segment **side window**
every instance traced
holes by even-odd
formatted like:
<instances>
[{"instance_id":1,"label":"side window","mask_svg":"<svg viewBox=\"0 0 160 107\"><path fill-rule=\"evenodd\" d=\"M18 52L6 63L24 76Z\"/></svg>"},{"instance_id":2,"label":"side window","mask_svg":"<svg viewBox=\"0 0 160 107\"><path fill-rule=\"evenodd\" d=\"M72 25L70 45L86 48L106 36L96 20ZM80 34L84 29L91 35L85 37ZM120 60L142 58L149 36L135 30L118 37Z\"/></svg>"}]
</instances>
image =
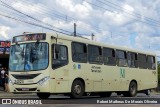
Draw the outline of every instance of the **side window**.
<instances>
[{"instance_id":1,"label":"side window","mask_svg":"<svg viewBox=\"0 0 160 107\"><path fill-rule=\"evenodd\" d=\"M52 68L54 69L64 66L68 64L68 51L66 46L62 45L54 44L56 45L52 45Z\"/></svg>"},{"instance_id":2,"label":"side window","mask_svg":"<svg viewBox=\"0 0 160 107\"><path fill-rule=\"evenodd\" d=\"M75 62L79 62L86 63L87 61L87 49L86 44L80 43L72 42L72 60Z\"/></svg>"},{"instance_id":3,"label":"side window","mask_svg":"<svg viewBox=\"0 0 160 107\"><path fill-rule=\"evenodd\" d=\"M115 54L115 53L114 49L107 48L103 48L103 61L105 65L116 65Z\"/></svg>"},{"instance_id":4,"label":"side window","mask_svg":"<svg viewBox=\"0 0 160 107\"><path fill-rule=\"evenodd\" d=\"M155 70L156 69L155 58L156 57L152 56L148 55L147 58L148 68L151 69Z\"/></svg>"},{"instance_id":5,"label":"side window","mask_svg":"<svg viewBox=\"0 0 160 107\"><path fill-rule=\"evenodd\" d=\"M132 52L128 52L127 54L128 64L129 67L137 68L138 67L137 58L137 54Z\"/></svg>"},{"instance_id":6,"label":"side window","mask_svg":"<svg viewBox=\"0 0 160 107\"><path fill-rule=\"evenodd\" d=\"M125 51L118 50L116 51L117 65L119 66L126 67L127 65L127 56Z\"/></svg>"},{"instance_id":7,"label":"side window","mask_svg":"<svg viewBox=\"0 0 160 107\"><path fill-rule=\"evenodd\" d=\"M88 57L89 63L93 63L102 64L102 51L101 47L98 46L88 45Z\"/></svg>"},{"instance_id":8,"label":"side window","mask_svg":"<svg viewBox=\"0 0 160 107\"><path fill-rule=\"evenodd\" d=\"M147 69L148 68L147 65L147 59L145 54L138 54L138 64L139 68L143 69Z\"/></svg>"}]
</instances>

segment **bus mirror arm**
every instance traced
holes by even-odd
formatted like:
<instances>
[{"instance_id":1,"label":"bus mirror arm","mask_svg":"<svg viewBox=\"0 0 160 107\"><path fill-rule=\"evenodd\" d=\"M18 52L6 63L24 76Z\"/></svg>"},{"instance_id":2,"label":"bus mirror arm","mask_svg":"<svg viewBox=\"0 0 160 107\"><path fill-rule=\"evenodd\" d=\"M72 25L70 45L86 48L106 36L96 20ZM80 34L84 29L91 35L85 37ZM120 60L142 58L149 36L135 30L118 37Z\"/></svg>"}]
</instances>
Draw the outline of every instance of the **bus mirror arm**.
<instances>
[{"instance_id":1,"label":"bus mirror arm","mask_svg":"<svg viewBox=\"0 0 160 107\"><path fill-rule=\"evenodd\" d=\"M56 32L57 37L51 36L51 39L55 39L56 41L56 45L57 43L58 34Z\"/></svg>"}]
</instances>

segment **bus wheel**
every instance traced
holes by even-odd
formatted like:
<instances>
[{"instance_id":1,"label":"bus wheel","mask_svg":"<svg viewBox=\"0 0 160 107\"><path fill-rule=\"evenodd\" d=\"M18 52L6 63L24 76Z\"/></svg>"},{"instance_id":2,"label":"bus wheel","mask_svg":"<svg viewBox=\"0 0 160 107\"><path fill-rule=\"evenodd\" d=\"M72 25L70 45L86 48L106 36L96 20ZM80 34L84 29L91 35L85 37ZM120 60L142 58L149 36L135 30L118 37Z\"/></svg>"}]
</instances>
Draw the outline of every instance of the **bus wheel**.
<instances>
[{"instance_id":1,"label":"bus wheel","mask_svg":"<svg viewBox=\"0 0 160 107\"><path fill-rule=\"evenodd\" d=\"M145 90L145 94L149 96L151 94L151 90L149 89L147 90Z\"/></svg>"},{"instance_id":2,"label":"bus wheel","mask_svg":"<svg viewBox=\"0 0 160 107\"><path fill-rule=\"evenodd\" d=\"M130 91L126 92L123 93L124 97L135 97L137 93L137 84L133 81L132 81L129 86L129 90Z\"/></svg>"},{"instance_id":3,"label":"bus wheel","mask_svg":"<svg viewBox=\"0 0 160 107\"><path fill-rule=\"evenodd\" d=\"M135 97L137 93L137 84L133 81L132 81L129 86L129 95L128 93L129 97Z\"/></svg>"},{"instance_id":4,"label":"bus wheel","mask_svg":"<svg viewBox=\"0 0 160 107\"><path fill-rule=\"evenodd\" d=\"M81 98L84 94L84 87L83 83L79 80L75 80L72 85L71 92L71 93L70 97L73 98Z\"/></svg>"},{"instance_id":5,"label":"bus wheel","mask_svg":"<svg viewBox=\"0 0 160 107\"><path fill-rule=\"evenodd\" d=\"M50 93L37 93L37 96L41 99L47 99L50 95Z\"/></svg>"},{"instance_id":6,"label":"bus wheel","mask_svg":"<svg viewBox=\"0 0 160 107\"><path fill-rule=\"evenodd\" d=\"M100 97L110 97L112 93L110 92L101 92L99 93Z\"/></svg>"}]
</instances>

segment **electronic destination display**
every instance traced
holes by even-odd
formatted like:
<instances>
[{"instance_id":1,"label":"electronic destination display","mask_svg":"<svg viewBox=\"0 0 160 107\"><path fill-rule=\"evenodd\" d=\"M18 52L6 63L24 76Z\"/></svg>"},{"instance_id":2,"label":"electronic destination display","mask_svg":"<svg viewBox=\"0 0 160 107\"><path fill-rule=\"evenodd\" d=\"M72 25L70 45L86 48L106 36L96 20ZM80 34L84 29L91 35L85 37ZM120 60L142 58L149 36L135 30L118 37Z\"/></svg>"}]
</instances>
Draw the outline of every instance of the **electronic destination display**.
<instances>
[{"instance_id":1,"label":"electronic destination display","mask_svg":"<svg viewBox=\"0 0 160 107\"><path fill-rule=\"evenodd\" d=\"M44 33L39 33L37 34L29 34L17 36L13 37L12 43L13 41L13 43L20 42L29 41L33 41L36 40L34 41L39 40L45 40L46 38L46 34Z\"/></svg>"}]
</instances>

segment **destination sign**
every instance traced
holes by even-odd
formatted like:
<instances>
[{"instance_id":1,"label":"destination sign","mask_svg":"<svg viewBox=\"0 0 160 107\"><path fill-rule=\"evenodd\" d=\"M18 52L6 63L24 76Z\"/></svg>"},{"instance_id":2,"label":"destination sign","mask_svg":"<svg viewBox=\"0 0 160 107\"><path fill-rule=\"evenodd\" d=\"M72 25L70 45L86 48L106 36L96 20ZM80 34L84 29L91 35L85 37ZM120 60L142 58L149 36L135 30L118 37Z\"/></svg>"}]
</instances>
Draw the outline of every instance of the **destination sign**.
<instances>
[{"instance_id":1,"label":"destination sign","mask_svg":"<svg viewBox=\"0 0 160 107\"><path fill-rule=\"evenodd\" d=\"M13 37L12 43L13 42L14 43L19 42L30 41L41 40L45 40L46 38L46 34L42 33L37 33L39 34L29 34L17 36Z\"/></svg>"}]
</instances>

